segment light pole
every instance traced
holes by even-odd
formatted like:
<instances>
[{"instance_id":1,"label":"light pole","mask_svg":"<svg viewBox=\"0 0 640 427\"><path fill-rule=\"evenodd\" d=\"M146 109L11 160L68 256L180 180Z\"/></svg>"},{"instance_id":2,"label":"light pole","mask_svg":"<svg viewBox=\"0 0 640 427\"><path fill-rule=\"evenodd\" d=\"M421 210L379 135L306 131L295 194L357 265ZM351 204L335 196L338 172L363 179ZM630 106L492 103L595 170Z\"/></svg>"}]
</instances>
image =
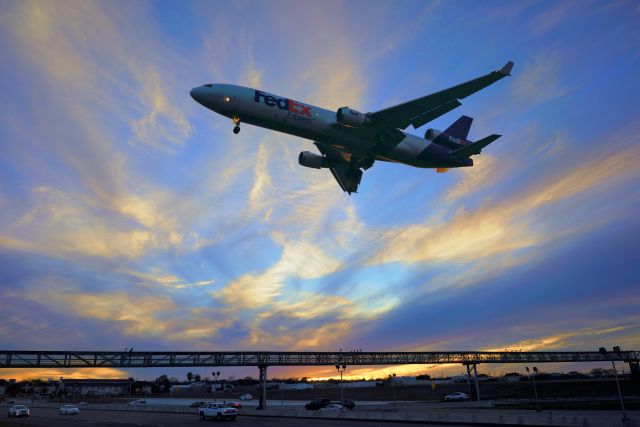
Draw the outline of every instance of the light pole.
<instances>
[{"instance_id":1,"label":"light pole","mask_svg":"<svg viewBox=\"0 0 640 427\"><path fill-rule=\"evenodd\" d=\"M341 404L342 406L344 402L343 387L343 373L346 369L346 365L342 364L344 365L337 364L336 366L335 364L336 369L340 372L340 382L341 400Z\"/></svg>"},{"instance_id":2,"label":"light pole","mask_svg":"<svg viewBox=\"0 0 640 427\"><path fill-rule=\"evenodd\" d=\"M616 369L614 360L612 359L611 361L614 373L618 394L619 399L621 407L623 418L622 417L623 422L627 422L629 419L626 414L624 404L623 397ZM607 355L607 351L604 347L600 347L599 352L603 355ZM613 347L613 351L619 355L621 351L619 346Z\"/></svg>"},{"instance_id":3,"label":"light pole","mask_svg":"<svg viewBox=\"0 0 640 427\"><path fill-rule=\"evenodd\" d=\"M529 368L527 367L524 369L531 375L529 375L533 382L534 393L536 402L536 410L537 412L541 412L541 410L538 396L536 383L535 381L535 377L538 371L537 367L533 367L533 374L531 374Z\"/></svg>"},{"instance_id":4,"label":"light pole","mask_svg":"<svg viewBox=\"0 0 640 427\"><path fill-rule=\"evenodd\" d=\"M397 374L393 373L391 378L392 384L393 393L394 405L395 407L396 401L396 392L395 381L396 375Z\"/></svg>"},{"instance_id":5,"label":"light pole","mask_svg":"<svg viewBox=\"0 0 640 427\"><path fill-rule=\"evenodd\" d=\"M213 373L212 371L213 381L213 389L214 403L217 403L216 397L216 393L217 389L216 384L217 381L220 376L220 372L218 371L214 371Z\"/></svg>"}]
</instances>

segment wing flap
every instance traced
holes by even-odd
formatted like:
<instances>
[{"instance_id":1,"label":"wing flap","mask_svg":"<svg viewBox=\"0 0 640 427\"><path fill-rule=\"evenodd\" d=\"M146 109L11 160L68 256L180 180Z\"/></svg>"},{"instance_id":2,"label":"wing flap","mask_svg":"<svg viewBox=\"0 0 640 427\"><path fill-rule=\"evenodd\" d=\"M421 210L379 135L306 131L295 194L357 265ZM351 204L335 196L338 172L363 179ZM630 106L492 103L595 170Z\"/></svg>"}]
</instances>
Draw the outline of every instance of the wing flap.
<instances>
[{"instance_id":1,"label":"wing flap","mask_svg":"<svg viewBox=\"0 0 640 427\"><path fill-rule=\"evenodd\" d=\"M455 99L444 104L425 113L419 115L409 120L409 123L416 129L433 120L462 105L457 99ZM404 128L405 128L409 125L407 124Z\"/></svg>"}]
</instances>

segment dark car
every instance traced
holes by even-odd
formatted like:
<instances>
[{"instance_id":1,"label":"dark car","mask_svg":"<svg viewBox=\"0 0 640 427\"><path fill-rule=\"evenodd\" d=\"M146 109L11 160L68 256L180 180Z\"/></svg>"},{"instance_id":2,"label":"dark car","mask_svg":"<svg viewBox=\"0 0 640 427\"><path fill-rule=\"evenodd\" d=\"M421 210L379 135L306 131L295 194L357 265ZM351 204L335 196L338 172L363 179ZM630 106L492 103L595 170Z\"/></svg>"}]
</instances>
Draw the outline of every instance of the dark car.
<instances>
[{"instance_id":1,"label":"dark car","mask_svg":"<svg viewBox=\"0 0 640 427\"><path fill-rule=\"evenodd\" d=\"M305 405L306 410L318 410L325 407L326 406L331 403L331 400L327 398L316 398L318 399L314 399Z\"/></svg>"},{"instance_id":2,"label":"dark car","mask_svg":"<svg viewBox=\"0 0 640 427\"><path fill-rule=\"evenodd\" d=\"M334 401L330 403L341 404L344 408L349 409L354 409L355 405L355 403L353 400L349 399L344 399L342 402L338 401Z\"/></svg>"},{"instance_id":3,"label":"dark car","mask_svg":"<svg viewBox=\"0 0 640 427\"><path fill-rule=\"evenodd\" d=\"M194 402L189 406L192 407L197 407L195 408L203 406L206 403L203 401L197 401L199 402Z\"/></svg>"}]
</instances>

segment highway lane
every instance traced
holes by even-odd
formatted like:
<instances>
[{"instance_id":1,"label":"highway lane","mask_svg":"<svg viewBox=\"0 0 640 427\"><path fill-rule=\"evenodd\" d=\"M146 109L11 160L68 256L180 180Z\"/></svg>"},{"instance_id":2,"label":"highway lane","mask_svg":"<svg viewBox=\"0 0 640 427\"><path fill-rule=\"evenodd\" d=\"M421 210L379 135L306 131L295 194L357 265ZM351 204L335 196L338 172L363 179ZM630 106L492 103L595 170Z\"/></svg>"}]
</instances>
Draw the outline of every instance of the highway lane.
<instances>
[{"instance_id":1,"label":"highway lane","mask_svg":"<svg viewBox=\"0 0 640 427\"><path fill-rule=\"evenodd\" d=\"M332 418L322 419L261 417L239 415L235 421L200 420L196 414L163 413L128 411L81 410L79 415L59 415L58 408L33 408L31 418L8 418L0 419L0 427L30 426L35 427L80 426L100 427L115 426L121 427L182 426L204 426L255 427L280 426L289 427L339 427L398 426L404 424L400 422L350 421ZM439 427L435 424L428 424L432 427ZM446 427L446 423L439 426Z\"/></svg>"}]
</instances>

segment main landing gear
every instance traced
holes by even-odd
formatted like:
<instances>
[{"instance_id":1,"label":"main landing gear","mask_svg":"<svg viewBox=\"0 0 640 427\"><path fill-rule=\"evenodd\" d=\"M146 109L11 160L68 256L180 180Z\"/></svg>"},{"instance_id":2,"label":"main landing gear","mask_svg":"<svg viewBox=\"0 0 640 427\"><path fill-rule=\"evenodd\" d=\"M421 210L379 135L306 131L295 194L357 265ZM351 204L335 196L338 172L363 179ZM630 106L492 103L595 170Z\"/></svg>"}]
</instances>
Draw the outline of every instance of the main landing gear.
<instances>
[{"instance_id":1,"label":"main landing gear","mask_svg":"<svg viewBox=\"0 0 640 427\"><path fill-rule=\"evenodd\" d=\"M234 129L233 127L233 132L234 134L238 134L240 131L240 121L239 117L235 116L234 116L232 120L235 125Z\"/></svg>"}]
</instances>

